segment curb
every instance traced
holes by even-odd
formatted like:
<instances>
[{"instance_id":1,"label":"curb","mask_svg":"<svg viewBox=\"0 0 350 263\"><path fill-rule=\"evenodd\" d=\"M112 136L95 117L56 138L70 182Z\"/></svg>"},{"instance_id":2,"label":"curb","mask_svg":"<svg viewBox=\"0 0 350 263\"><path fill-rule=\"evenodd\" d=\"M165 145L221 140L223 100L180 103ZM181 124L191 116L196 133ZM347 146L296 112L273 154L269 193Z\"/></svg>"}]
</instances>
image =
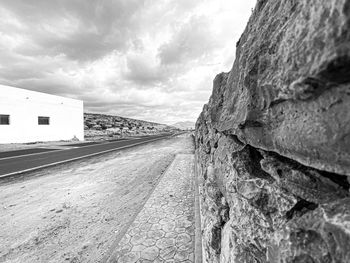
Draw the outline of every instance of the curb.
<instances>
[{"instance_id":1,"label":"curb","mask_svg":"<svg viewBox=\"0 0 350 263\"><path fill-rule=\"evenodd\" d=\"M194 262L197 263L202 263L203 261L203 257L202 252L203 250L202 245L202 241L201 220L201 215L200 213L201 209L199 197L199 189L198 174L196 162L197 159L195 155L194 160L194 172L195 192L195 241Z\"/></svg>"}]
</instances>

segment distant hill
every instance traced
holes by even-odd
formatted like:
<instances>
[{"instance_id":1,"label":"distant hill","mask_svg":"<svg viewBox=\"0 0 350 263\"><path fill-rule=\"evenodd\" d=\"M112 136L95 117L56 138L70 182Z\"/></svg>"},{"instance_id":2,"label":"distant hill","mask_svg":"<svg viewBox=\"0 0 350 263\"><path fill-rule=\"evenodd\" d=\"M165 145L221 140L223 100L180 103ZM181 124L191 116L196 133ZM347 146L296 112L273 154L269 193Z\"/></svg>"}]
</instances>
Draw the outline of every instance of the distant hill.
<instances>
[{"instance_id":1,"label":"distant hill","mask_svg":"<svg viewBox=\"0 0 350 263\"><path fill-rule=\"evenodd\" d=\"M182 122L178 122L170 126L176 127L176 128L184 130L189 129L194 129L195 125L195 123L190 121L186 121Z\"/></svg>"},{"instance_id":2,"label":"distant hill","mask_svg":"<svg viewBox=\"0 0 350 263\"><path fill-rule=\"evenodd\" d=\"M111 115L90 113L84 113L84 124L85 136L86 138L93 137L107 137L121 136L123 137L128 136L132 136L154 134L171 131L175 128L164 124L157 123L134 119Z\"/></svg>"}]
</instances>

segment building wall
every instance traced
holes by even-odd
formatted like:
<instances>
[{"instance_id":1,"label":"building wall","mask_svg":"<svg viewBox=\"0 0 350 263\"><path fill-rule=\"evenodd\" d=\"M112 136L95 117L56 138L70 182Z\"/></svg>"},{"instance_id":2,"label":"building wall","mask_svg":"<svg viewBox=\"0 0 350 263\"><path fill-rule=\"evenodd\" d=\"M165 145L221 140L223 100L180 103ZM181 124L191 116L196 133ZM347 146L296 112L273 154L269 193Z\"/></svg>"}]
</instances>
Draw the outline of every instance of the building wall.
<instances>
[{"instance_id":1,"label":"building wall","mask_svg":"<svg viewBox=\"0 0 350 263\"><path fill-rule=\"evenodd\" d=\"M5 114L10 115L10 125L0 125L0 143L17 143L43 141L69 140L75 137L80 140L84 140L83 101L37 92L12 87L0 85L0 114ZM38 125L38 116L50 117L50 125Z\"/></svg>"}]
</instances>

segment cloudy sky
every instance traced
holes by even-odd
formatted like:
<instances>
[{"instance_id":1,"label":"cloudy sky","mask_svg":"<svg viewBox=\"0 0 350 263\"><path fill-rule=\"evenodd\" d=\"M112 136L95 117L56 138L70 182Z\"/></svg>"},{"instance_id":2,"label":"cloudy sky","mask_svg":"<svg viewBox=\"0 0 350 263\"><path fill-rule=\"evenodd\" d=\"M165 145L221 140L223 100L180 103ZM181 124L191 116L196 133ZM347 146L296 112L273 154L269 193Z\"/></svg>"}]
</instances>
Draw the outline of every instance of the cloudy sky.
<instances>
[{"instance_id":1,"label":"cloudy sky","mask_svg":"<svg viewBox=\"0 0 350 263\"><path fill-rule=\"evenodd\" d=\"M195 121L212 92L212 81L217 73L230 70L234 59L235 45L244 29L248 19L255 4L255 0L0 0L0 84L10 85L26 89L84 100L85 112L112 114L170 124L179 121Z\"/></svg>"}]
</instances>

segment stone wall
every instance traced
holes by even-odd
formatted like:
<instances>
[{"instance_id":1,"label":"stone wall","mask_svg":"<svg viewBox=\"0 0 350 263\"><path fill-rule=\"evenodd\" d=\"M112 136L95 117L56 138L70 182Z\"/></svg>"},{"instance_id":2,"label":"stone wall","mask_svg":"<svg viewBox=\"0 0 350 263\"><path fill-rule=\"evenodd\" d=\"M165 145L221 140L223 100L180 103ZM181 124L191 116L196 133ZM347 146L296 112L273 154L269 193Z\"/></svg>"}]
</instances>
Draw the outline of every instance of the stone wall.
<instances>
[{"instance_id":1,"label":"stone wall","mask_svg":"<svg viewBox=\"0 0 350 263\"><path fill-rule=\"evenodd\" d=\"M320 0L314 1L298 0L259 0L245 30L237 44L236 58L230 73L222 73L215 77L212 96L203 109L196 124L196 168L200 183L203 243L206 262L350 262L350 205L348 176L350 176L350 0Z\"/></svg>"}]
</instances>

